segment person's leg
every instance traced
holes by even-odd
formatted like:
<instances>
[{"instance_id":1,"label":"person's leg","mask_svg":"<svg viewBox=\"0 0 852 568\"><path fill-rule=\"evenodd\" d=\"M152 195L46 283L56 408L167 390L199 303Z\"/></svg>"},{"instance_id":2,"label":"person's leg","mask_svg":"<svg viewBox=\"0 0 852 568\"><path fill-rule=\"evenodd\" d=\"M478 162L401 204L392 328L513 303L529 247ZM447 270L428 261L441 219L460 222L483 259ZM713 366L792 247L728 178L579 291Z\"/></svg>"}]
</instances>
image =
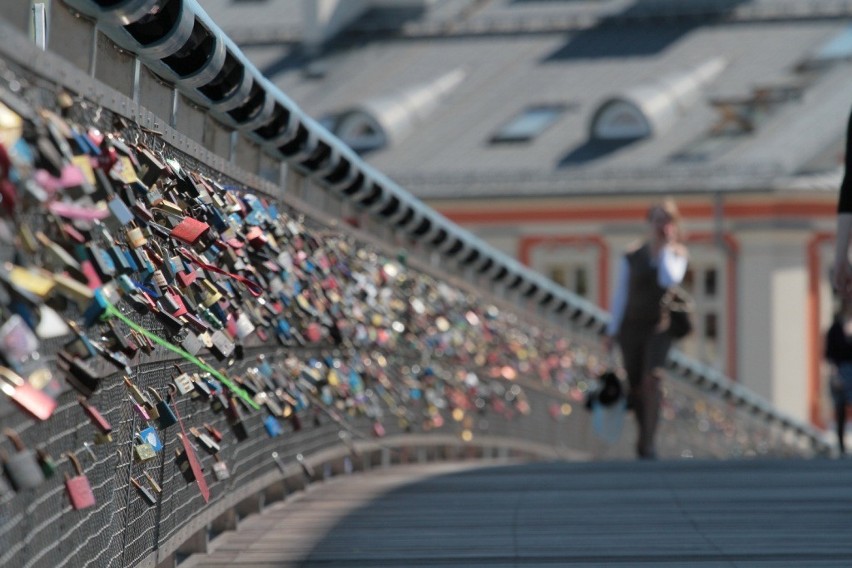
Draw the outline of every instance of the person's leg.
<instances>
[{"instance_id":1,"label":"person's leg","mask_svg":"<svg viewBox=\"0 0 852 568\"><path fill-rule=\"evenodd\" d=\"M650 337L646 344L643 369L639 392L640 404L643 408L638 449L639 458L652 459L656 458L655 438L661 412L662 398L662 383L664 375L664 366L667 354L671 344L671 338L666 333L658 333Z\"/></svg>"},{"instance_id":2,"label":"person's leg","mask_svg":"<svg viewBox=\"0 0 852 568\"><path fill-rule=\"evenodd\" d=\"M637 428L637 454L641 455L640 451L642 438L643 425L646 421L645 416L645 407L642 402L641 389L643 374L646 336L639 333L631 333L631 330L623 330L618 339L624 368L628 382L628 408L633 410Z\"/></svg>"},{"instance_id":3,"label":"person's leg","mask_svg":"<svg viewBox=\"0 0 852 568\"><path fill-rule=\"evenodd\" d=\"M846 402L840 397L835 397L834 404L836 427L836 431L838 442L839 451L841 455L845 454L845 443L844 439L845 433L846 409Z\"/></svg>"}]
</instances>

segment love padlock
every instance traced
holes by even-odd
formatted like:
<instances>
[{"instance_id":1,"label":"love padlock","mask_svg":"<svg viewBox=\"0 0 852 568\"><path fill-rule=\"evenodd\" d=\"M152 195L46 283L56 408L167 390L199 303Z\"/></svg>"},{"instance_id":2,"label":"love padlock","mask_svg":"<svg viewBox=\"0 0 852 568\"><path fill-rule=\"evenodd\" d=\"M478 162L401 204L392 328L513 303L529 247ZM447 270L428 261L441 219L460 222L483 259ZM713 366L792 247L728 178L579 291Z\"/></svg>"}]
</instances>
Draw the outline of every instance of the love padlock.
<instances>
[{"instance_id":1,"label":"love padlock","mask_svg":"<svg viewBox=\"0 0 852 568\"><path fill-rule=\"evenodd\" d=\"M51 416L56 408L57 402L50 396L34 387L10 369L0 366L0 389L30 416L39 420L45 420Z\"/></svg>"},{"instance_id":2,"label":"love padlock","mask_svg":"<svg viewBox=\"0 0 852 568\"><path fill-rule=\"evenodd\" d=\"M78 510L88 508L94 506L96 502L91 486L78 459L75 454L67 451L66 455L74 466L76 474L73 478L66 471L65 476L65 484L69 499L73 508Z\"/></svg>"},{"instance_id":3,"label":"love padlock","mask_svg":"<svg viewBox=\"0 0 852 568\"><path fill-rule=\"evenodd\" d=\"M154 506L157 502L157 498L153 491L148 487L141 484L135 479L131 477L131 483L135 488L137 492L149 506Z\"/></svg>"},{"instance_id":4,"label":"love padlock","mask_svg":"<svg viewBox=\"0 0 852 568\"><path fill-rule=\"evenodd\" d=\"M217 480L222 481L230 478L230 473L228 469L227 464L221 457L218 453L213 456L215 460L212 467L214 476Z\"/></svg>"},{"instance_id":5,"label":"love padlock","mask_svg":"<svg viewBox=\"0 0 852 568\"><path fill-rule=\"evenodd\" d=\"M168 402L162 398L156 390L152 387L148 387L149 392L153 395L154 401L158 416L157 421L160 428L163 429L170 427L177 423L177 418Z\"/></svg>"},{"instance_id":6,"label":"love padlock","mask_svg":"<svg viewBox=\"0 0 852 568\"><path fill-rule=\"evenodd\" d=\"M45 476L34 451L27 448L16 432L6 427L2 432L10 439L17 452L11 456L5 457L3 465L5 474L16 491L35 488L45 480Z\"/></svg>"}]
</instances>

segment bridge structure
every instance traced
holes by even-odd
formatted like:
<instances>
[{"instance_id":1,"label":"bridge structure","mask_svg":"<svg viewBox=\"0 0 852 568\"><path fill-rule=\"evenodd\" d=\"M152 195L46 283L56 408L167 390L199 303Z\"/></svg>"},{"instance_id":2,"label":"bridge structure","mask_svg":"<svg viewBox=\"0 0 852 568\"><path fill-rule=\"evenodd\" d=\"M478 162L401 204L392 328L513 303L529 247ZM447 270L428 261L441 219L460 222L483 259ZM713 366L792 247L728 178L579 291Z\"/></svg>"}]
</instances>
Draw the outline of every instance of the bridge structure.
<instances>
[{"instance_id":1,"label":"bridge structure","mask_svg":"<svg viewBox=\"0 0 852 568\"><path fill-rule=\"evenodd\" d=\"M679 562L680 557L722 566L738 562L734 552L768 562L779 560L769 545L724 552L739 536L734 518L750 504L755 523L777 518L769 504L794 487L818 492L796 504L821 519L816 503L841 513L824 491L838 490L842 464L820 459L833 451L823 433L778 411L719 372L675 352L670 356L658 464L634 464L629 416L619 437L607 435L620 413L590 413L583 403L605 363L598 345L606 314L446 220L358 157L271 85L193 0L69 0L9 9L0 18L0 95L5 155L3 178L3 373L4 480L0 493L0 564L7 566L208 566L244 561L246 565L509 565ZM654 551L641 550L642 530L615 546L606 537L631 523L645 528L659 522L677 526ZM714 488L720 499L706 508L695 487ZM389 535L361 547L365 526ZM839 546L817 560L835 563L845 552ZM340 220L354 215L361 220L356 230ZM715 513L714 525L706 529L700 515Z\"/></svg>"}]
</instances>

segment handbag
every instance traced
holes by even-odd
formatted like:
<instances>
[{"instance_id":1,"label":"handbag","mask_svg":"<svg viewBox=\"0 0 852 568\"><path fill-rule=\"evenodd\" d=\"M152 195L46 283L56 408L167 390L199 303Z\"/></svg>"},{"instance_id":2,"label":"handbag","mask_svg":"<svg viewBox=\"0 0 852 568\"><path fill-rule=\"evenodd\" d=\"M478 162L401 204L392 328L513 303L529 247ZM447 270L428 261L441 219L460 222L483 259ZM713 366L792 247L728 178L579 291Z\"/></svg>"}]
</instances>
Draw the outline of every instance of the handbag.
<instances>
[{"instance_id":1,"label":"handbag","mask_svg":"<svg viewBox=\"0 0 852 568\"><path fill-rule=\"evenodd\" d=\"M608 407L612 406L622 398L625 394L621 379L618 372L614 366L610 366L603 371L597 378L598 386L589 390L586 397L585 405L588 410L592 410L595 403Z\"/></svg>"},{"instance_id":2,"label":"handbag","mask_svg":"<svg viewBox=\"0 0 852 568\"><path fill-rule=\"evenodd\" d=\"M682 287L676 286L667 290L661 299L662 321L668 334L675 339L681 339L689 335L692 331L694 327L693 321L694 303L689 294ZM667 326L664 324L668 322Z\"/></svg>"}]
</instances>

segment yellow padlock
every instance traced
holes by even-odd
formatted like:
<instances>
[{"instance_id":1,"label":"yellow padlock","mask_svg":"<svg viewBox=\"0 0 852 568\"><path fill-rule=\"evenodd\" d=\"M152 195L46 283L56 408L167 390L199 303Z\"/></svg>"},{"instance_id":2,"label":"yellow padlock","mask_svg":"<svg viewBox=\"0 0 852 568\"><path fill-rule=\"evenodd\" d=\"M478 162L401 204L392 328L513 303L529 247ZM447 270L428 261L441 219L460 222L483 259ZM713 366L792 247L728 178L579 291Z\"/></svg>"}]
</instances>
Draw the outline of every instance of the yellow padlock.
<instances>
[{"instance_id":1,"label":"yellow padlock","mask_svg":"<svg viewBox=\"0 0 852 568\"><path fill-rule=\"evenodd\" d=\"M7 270L8 276L13 285L20 289L33 294L41 298L45 298L51 291L54 287L55 283L50 273L32 270L9 263L4 265Z\"/></svg>"},{"instance_id":2,"label":"yellow padlock","mask_svg":"<svg viewBox=\"0 0 852 568\"><path fill-rule=\"evenodd\" d=\"M95 185L97 182L91 163L90 157L87 155L77 155L71 158L73 165L79 168L85 178L90 185Z\"/></svg>"},{"instance_id":3,"label":"yellow padlock","mask_svg":"<svg viewBox=\"0 0 852 568\"><path fill-rule=\"evenodd\" d=\"M130 158L126 156L120 156L116 164L112 169L110 173L120 181L126 184L137 184L139 181L136 171Z\"/></svg>"},{"instance_id":4,"label":"yellow padlock","mask_svg":"<svg viewBox=\"0 0 852 568\"><path fill-rule=\"evenodd\" d=\"M55 285L55 290L75 302L82 308L90 304L94 297L94 291L84 284L75 279L63 274L54 274L53 279Z\"/></svg>"},{"instance_id":5,"label":"yellow padlock","mask_svg":"<svg viewBox=\"0 0 852 568\"><path fill-rule=\"evenodd\" d=\"M222 299L222 295L217 288L213 284L206 280L203 280L202 284L206 290L206 292L202 301L202 305L206 308L208 308L220 301Z\"/></svg>"}]
</instances>

